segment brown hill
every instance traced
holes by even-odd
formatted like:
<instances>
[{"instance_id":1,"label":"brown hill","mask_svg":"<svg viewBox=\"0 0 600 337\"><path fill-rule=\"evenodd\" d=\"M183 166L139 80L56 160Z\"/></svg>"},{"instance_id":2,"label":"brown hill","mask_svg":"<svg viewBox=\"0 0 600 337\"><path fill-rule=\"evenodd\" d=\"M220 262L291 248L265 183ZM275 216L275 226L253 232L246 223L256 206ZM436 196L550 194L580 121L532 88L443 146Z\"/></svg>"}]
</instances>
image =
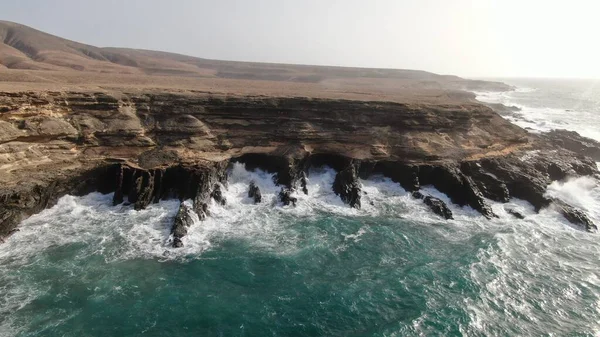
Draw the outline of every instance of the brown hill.
<instances>
[{"instance_id":1,"label":"brown hill","mask_svg":"<svg viewBox=\"0 0 600 337\"><path fill-rule=\"evenodd\" d=\"M119 75L118 82L143 82L140 77L150 76L183 77L199 79L220 79L322 84L342 90L373 92L383 89L397 92L402 90L477 89L487 89L508 90L507 86L500 83L467 80L454 76L439 75L423 71L411 70L358 68L241 62L211 60L165 52L122 48L101 48L68 40L19 24L0 20L0 71L8 69L22 71L0 73L0 81L35 82L46 80L59 83L89 83L91 75L82 73ZM46 70L42 75L26 71ZM153 80L152 83L163 82L168 83L165 79ZM178 82L190 82L189 78Z\"/></svg>"}]
</instances>

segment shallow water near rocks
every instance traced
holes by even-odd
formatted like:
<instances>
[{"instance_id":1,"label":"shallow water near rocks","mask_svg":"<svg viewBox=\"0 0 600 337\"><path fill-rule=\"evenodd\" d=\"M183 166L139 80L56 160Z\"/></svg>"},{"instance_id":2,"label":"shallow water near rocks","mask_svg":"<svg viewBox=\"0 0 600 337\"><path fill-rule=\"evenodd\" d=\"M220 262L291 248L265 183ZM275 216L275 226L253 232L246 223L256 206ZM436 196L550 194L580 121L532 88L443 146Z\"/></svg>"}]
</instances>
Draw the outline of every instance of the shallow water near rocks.
<instances>
[{"instance_id":1,"label":"shallow water near rocks","mask_svg":"<svg viewBox=\"0 0 600 337\"><path fill-rule=\"evenodd\" d=\"M170 248L169 230L179 201L163 201L137 213L129 206L111 204L112 195L91 194L83 197L65 196L56 206L26 220L19 231L0 246L0 336L283 336L540 335L546 334L594 336L600 332L600 298L599 237L571 226L551 208L535 214L529 204L515 199L509 204L491 203L500 218L489 221L471 209L449 204L456 220L443 221L389 179L377 176L363 182L363 209L349 209L330 190L336 172L326 167L310 172L308 196L299 193L297 207L283 207L275 200L278 190L269 174L260 171L250 172L237 163L230 174L225 206L211 205L211 218L193 225L181 249ZM596 222L600 221L600 188L593 179L581 178L551 185L547 192L585 209ZM247 195L248 183L254 179L263 193L263 202L256 206ZM527 217L518 221L505 212L509 208L517 209ZM448 198L430 187L423 190L448 202Z\"/></svg>"}]
</instances>

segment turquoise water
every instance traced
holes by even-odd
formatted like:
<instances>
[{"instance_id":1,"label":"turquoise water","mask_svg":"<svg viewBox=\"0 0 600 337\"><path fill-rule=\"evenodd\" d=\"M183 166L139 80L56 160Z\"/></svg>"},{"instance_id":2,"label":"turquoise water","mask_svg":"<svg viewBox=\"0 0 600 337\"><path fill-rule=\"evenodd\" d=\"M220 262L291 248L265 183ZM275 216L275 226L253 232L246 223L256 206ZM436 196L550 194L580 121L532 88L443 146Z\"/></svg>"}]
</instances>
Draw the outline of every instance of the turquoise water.
<instances>
[{"instance_id":1,"label":"turquoise water","mask_svg":"<svg viewBox=\"0 0 600 337\"><path fill-rule=\"evenodd\" d=\"M284 207L275 202L277 190L267 173L246 171L238 164L231 173L226 206L211 205L212 217L193 225L182 249L170 249L169 228L179 204L175 201L164 201L138 213L127 206L111 206L111 195L92 194L84 197L64 196L56 206L25 221L18 232L0 247L0 336L430 336L600 335L600 279L598 235L585 233L569 226L552 208L536 215L528 204L517 199L507 205L492 203L500 218L488 221L469 208L452 207L456 220L442 221L395 184L381 176L364 181L363 210L348 209L329 189L335 173L329 168L311 172L308 196L299 195L298 207ZM597 222L600 218L600 189L593 179L582 178L551 186L548 192L585 208ZM245 195L250 180L255 180L263 192L264 203L254 206ZM516 208L528 216L525 220L514 220L505 211L508 207ZM446 198L430 187L425 191Z\"/></svg>"}]
</instances>

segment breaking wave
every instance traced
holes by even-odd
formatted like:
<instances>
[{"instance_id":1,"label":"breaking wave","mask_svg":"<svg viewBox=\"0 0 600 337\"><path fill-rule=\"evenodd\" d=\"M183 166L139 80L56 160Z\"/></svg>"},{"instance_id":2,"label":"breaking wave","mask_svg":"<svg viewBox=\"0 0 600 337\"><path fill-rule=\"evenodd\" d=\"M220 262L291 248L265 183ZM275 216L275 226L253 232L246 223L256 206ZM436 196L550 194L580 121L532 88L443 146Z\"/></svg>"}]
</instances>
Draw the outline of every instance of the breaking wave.
<instances>
[{"instance_id":1,"label":"breaking wave","mask_svg":"<svg viewBox=\"0 0 600 337\"><path fill-rule=\"evenodd\" d=\"M446 196L429 186L423 190L447 202L456 219L444 221L395 183L382 176L361 181L364 191L361 210L349 208L330 190L336 173L328 167L310 171L307 196L299 192L297 206L283 206L276 200L280 188L273 183L272 175L261 171L248 172L242 164L235 164L230 172L225 205L210 204L211 217L193 224L180 249L170 247L170 228L180 202L174 200L162 201L138 212L125 205L112 206L112 196L95 193L82 197L65 196L53 207L27 219L0 249L0 330L7 335L53 335L87 333L91 335L157 333L241 334L240 329L250 335L290 334L293 330L316 335L346 335L361 330L364 334L401 335L461 334L472 335L539 335L549 333L594 335L600 328L595 316L600 314L600 272L597 267L598 236L575 229L551 207L536 214L530 204L516 199L507 204L490 202L499 219L487 220L471 208L454 206ZM600 189L595 180L580 178L550 185L547 194L587 210L594 221L600 223ZM251 179L260 187L264 201L256 205L246 196ZM517 220L507 212L510 208L524 214L525 220ZM98 322L97 315L105 317L106 322Z\"/></svg>"},{"instance_id":2,"label":"breaking wave","mask_svg":"<svg viewBox=\"0 0 600 337\"><path fill-rule=\"evenodd\" d=\"M597 81L579 81L563 82L559 85L537 81L521 81L509 82L518 86L515 90L503 92L475 92L477 100L487 103L501 104L514 110L501 113L504 117L517 125L535 132L545 132L555 129L564 129L577 132L586 137L600 141L600 132L597 126L600 125L600 86Z\"/></svg>"}]
</instances>

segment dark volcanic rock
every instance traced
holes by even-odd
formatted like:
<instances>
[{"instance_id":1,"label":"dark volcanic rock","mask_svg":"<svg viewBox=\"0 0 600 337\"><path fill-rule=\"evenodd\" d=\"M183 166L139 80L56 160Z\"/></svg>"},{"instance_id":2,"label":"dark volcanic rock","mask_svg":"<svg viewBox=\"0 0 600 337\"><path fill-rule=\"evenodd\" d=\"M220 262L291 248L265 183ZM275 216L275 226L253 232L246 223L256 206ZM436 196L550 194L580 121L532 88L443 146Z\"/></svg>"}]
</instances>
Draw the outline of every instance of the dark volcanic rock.
<instances>
[{"instance_id":1,"label":"dark volcanic rock","mask_svg":"<svg viewBox=\"0 0 600 337\"><path fill-rule=\"evenodd\" d=\"M259 188L256 184L255 181L251 181L249 186L248 197L253 199L254 201L254 203L260 203L262 200L262 196L261 192Z\"/></svg>"},{"instance_id":2,"label":"dark volcanic rock","mask_svg":"<svg viewBox=\"0 0 600 337\"><path fill-rule=\"evenodd\" d=\"M598 228L584 212L559 200L554 200L555 204L558 208L559 212L571 223L581 227L588 232L597 232Z\"/></svg>"},{"instance_id":3,"label":"dark volcanic rock","mask_svg":"<svg viewBox=\"0 0 600 337\"><path fill-rule=\"evenodd\" d=\"M564 151L531 151L527 153L513 154L501 157L483 159L478 162L485 171L493 174L498 180L503 182L509 190L510 196L525 200L531 203L537 211L550 205L551 201L545 197L546 188L552 181L562 179L571 176L592 175L598 172L595 162L589 159L576 157Z\"/></svg>"},{"instance_id":4,"label":"dark volcanic rock","mask_svg":"<svg viewBox=\"0 0 600 337\"><path fill-rule=\"evenodd\" d=\"M183 246L182 238L187 235L188 229L193 223L192 214L192 209L184 204L182 202L177 213L171 231L172 236L173 234L173 247L179 248Z\"/></svg>"},{"instance_id":5,"label":"dark volcanic rock","mask_svg":"<svg viewBox=\"0 0 600 337\"><path fill-rule=\"evenodd\" d=\"M418 199L422 199L425 204L436 214L446 219L453 219L453 215L451 210L448 207L445 202L438 198L431 196L424 196L420 191L415 191L411 193L413 197Z\"/></svg>"},{"instance_id":6,"label":"dark volcanic rock","mask_svg":"<svg viewBox=\"0 0 600 337\"><path fill-rule=\"evenodd\" d=\"M301 170L299 178L300 186L304 194L308 195L307 180L306 172Z\"/></svg>"},{"instance_id":7,"label":"dark volcanic rock","mask_svg":"<svg viewBox=\"0 0 600 337\"><path fill-rule=\"evenodd\" d=\"M122 203L126 194L127 196L127 202L134 204L134 210L140 210L146 208L151 202L158 202L161 182L164 172L160 169L150 170L146 170L125 165L118 165L116 181L117 188L113 197L113 204L116 205Z\"/></svg>"},{"instance_id":8,"label":"dark volcanic rock","mask_svg":"<svg viewBox=\"0 0 600 337\"><path fill-rule=\"evenodd\" d=\"M379 172L386 176L391 178L395 182L399 183L404 189L410 192L416 191L420 189L419 172L419 166L414 164L399 162L382 161L375 164L373 172Z\"/></svg>"},{"instance_id":9,"label":"dark volcanic rock","mask_svg":"<svg viewBox=\"0 0 600 337\"><path fill-rule=\"evenodd\" d=\"M222 205L225 205L226 203L226 199L223 195L223 193L221 189L221 185L219 184L215 184L213 190L211 194L211 197L218 203Z\"/></svg>"},{"instance_id":10,"label":"dark volcanic rock","mask_svg":"<svg viewBox=\"0 0 600 337\"><path fill-rule=\"evenodd\" d=\"M525 219L525 216L519 212L513 209L507 209L506 211L513 216L518 219Z\"/></svg>"},{"instance_id":11,"label":"dark volcanic rock","mask_svg":"<svg viewBox=\"0 0 600 337\"><path fill-rule=\"evenodd\" d=\"M361 196L361 187L358 178L357 172L356 165L352 164L344 169L338 172L336 176L332 187L335 194L340 196L343 202L344 202L355 208L361 208L361 201L360 203Z\"/></svg>"},{"instance_id":12,"label":"dark volcanic rock","mask_svg":"<svg viewBox=\"0 0 600 337\"><path fill-rule=\"evenodd\" d=\"M423 199L423 202L431 208L433 212L445 218L446 219L453 219L453 216L451 211L443 201L437 198L430 196L428 196Z\"/></svg>"},{"instance_id":13,"label":"dark volcanic rock","mask_svg":"<svg viewBox=\"0 0 600 337\"><path fill-rule=\"evenodd\" d=\"M450 165L437 165L439 166L424 165L419 168L419 180L422 185L430 184L440 191L448 195L453 202L461 206L469 205L487 218L497 217L485 200L483 195L472 178L463 174L456 166Z\"/></svg>"},{"instance_id":14,"label":"dark volcanic rock","mask_svg":"<svg viewBox=\"0 0 600 337\"><path fill-rule=\"evenodd\" d=\"M291 195L292 193L291 189L287 188L288 187L283 187L280 192L279 194L279 198L282 203L287 206L291 204L295 206L297 201L297 198L296 198Z\"/></svg>"},{"instance_id":15,"label":"dark volcanic rock","mask_svg":"<svg viewBox=\"0 0 600 337\"><path fill-rule=\"evenodd\" d=\"M222 162L197 172L195 182L197 187L195 193L193 205L195 211L201 220L205 219L208 214L208 205L212 197L218 202L226 202L222 195L222 193L220 189L222 184L226 182L226 170L227 162ZM214 192L218 189L218 192Z\"/></svg>"},{"instance_id":16,"label":"dark volcanic rock","mask_svg":"<svg viewBox=\"0 0 600 337\"><path fill-rule=\"evenodd\" d=\"M495 176L489 172L485 172L479 163L473 162L464 162L461 166L461 171L465 174L470 177L481 193L485 197L492 200L505 203L509 201L510 195L507 187L505 183L501 181Z\"/></svg>"},{"instance_id":17,"label":"dark volcanic rock","mask_svg":"<svg viewBox=\"0 0 600 337\"><path fill-rule=\"evenodd\" d=\"M560 147L591 158L596 161L600 161L600 142L580 135L578 132L559 129L557 129L544 133L541 136L555 146Z\"/></svg>"}]
</instances>

